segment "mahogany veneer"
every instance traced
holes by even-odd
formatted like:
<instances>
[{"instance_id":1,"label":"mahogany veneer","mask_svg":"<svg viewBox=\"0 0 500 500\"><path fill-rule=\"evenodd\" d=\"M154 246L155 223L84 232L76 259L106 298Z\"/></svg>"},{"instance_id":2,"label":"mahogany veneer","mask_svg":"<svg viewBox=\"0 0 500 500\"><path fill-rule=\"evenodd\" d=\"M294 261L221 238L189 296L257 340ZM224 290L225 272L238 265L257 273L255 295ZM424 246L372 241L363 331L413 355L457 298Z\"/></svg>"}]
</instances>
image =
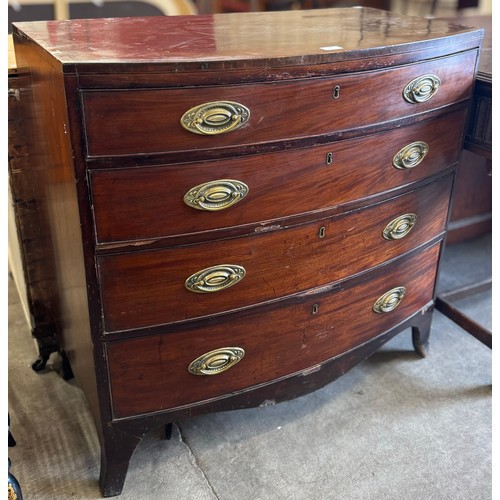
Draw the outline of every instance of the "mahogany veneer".
<instances>
[{"instance_id":1,"label":"mahogany veneer","mask_svg":"<svg viewBox=\"0 0 500 500\"><path fill-rule=\"evenodd\" d=\"M263 310L244 311L201 329L195 326L178 333L155 335L108 344L109 366L114 415L118 418L160 410L172 406L180 406L205 400L306 370L356 347L385 332L405 319L416 310L425 309L432 300L439 245L435 245L412 258L400 260L388 266L384 273L355 284L347 282L311 297L304 293L291 300L287 306L274 304ZM234 345L242 346L247 353L241 362L247 365L247 370L229 370L217 376L193 378L184 368L192 361L194 352L204 352L221 345ZM382 291L397 285L404 285L410 293L392 315L374 314L372 307ZM370 323L371 329L366 329L366 323Z\"/></svg>"},{"instance_id":2,"label":"mahogany veneer","mask_svg":"<svg viewBox=\"0 0 500 500\"><path fill-rule=\"evenodd\" d=\"M13 26L18 69L27 82L20 94L33 103L27 120L30 163L25 166L44 216L40 229L48 243L42 250L51 270L53 313L64 352L93 412L101 443L101 487L104 497L121 493L131 455L141 438L153 428L197 414L253 406L286 400L319 388L352 368L400 331L411 327L415 350L426 355L438 270L483 31L429 19L408 18L372 9L328 9L316 11L22 23Z\"/></svg>"},{"instance_id":3,"label":"mahogany veneer","mask_svg":"<svg viewBox=\"0 0 500 500\"><path fill-rule=\"evenodd\" d=\"M426 178L441 171L444 165L457 163L461 137L456 127L463 128L467 110L462 108L435 119L423 121L406 127L325 145L280 152L193 163L165 165L144 169L118 168L93 170L89 173L94 207L97 243L118 248L117 243L137 240L167 238L172 239L179 235L225 229L234 226L246 226L246 232L255 233L261 222L305 213L322 210L326 216L333 211L345 210L348 206L365 205L368 199ZM194 211L182 202L183 195L192 187L211 180L215 169L220 178L244 179L250 190L250 195L239 204L242 210L213 213ZM421 139L430 145L426 161L416 169L401 170L393 168L391 162L394 155L407 144ZM352 171L363 173L352 183ZM368 153L358 155L351 154L354 148ZM216 238L218 233L214 231L202 238ZM331 164L326 164L326 157L330 152L333 158ZM172 219L177 220L174 226L165 222ZM159 217L150 217L153 212Z\"/></svg>"},{"instance_id":4,"label":"mahogany veneer","mask_svg":"<svg viewBox=\"0 0 500 500\"><path fill-rule=\"evenodd\" d=\"M422 112L468 98L473 81L473 73L463 72L464 67L473 67L477 56L476 52L466 52L452 57L444 57L430 62L352 75L337 75L327 78L310 78L306 87L301 80L225 86L206 86L203 91L203 101L212 102L224 96L224 100L239 102L251 109L252 119L239 133L238 144L244 145L328 134L332 130L347 130L404 117L416 113L414 104L401 100L401 91L408 82L421 75L438 71L444 81L464 79L463 86L443 86L432 100L421 103L418 112ZM179 118L187 110L200 103L199 88L171 88L166 89L137 89L82 92L83 112L87 127L87 153L89 157L199 149L210 149L233 146L235 140L230 133L212 138L191 134L178 126ZM333 88L340 86L340 98L332 98ZM364 112L353 113L353 102ZM367 80L370 86L375 91L367 92Z\"/></svg>"},{"instance_id":5,"label":"mahogany veneer","mask_svg":"<svg viewBox=\"0 0 500 500\"><path fill-rule=\"evenodd\" d=\"M103 315L105 332L173 323L234 310L289 296L301 291L327 285L379 265L441 234L445 228L452 177L448 177L420 189L368 208L326 219L321 219L295 227L267 232L263 234L153 250L99 256L97 260L101 278ZM242 286L236 286L228 293L195 294L185 288L184 282L192 273L218 262L222 254L224 259L243 266L247 273ZM407 237L392 242L382 237L382 231L391 220L405 212L418 213L418 223ZM324 237L318 237L322 227L324 232Z\"/></svg>"}]
</instances>

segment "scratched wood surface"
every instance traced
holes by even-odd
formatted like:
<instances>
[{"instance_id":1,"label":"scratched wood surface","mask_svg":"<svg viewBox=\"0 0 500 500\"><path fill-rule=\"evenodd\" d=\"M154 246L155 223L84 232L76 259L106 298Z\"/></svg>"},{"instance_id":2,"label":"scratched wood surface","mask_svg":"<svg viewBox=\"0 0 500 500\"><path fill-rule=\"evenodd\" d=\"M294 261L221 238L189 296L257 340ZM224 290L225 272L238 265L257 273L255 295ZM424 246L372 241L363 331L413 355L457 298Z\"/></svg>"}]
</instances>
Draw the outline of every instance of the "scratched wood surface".
<instances>
[{"instance_id":1,"label":"scratched wood surface","mask_svg":"<svg viewBox=\"0 0 500 500\"><path fill-rule=\"evenodd\" d=\"M391 47L392 54L425 47L437 47L446 35L460 35L468 39L478 38L474 28L465 28L442 20L400 16L395 13L373 9L342 9L336 8L307 11L263 12L243 15L231 14L192 16L171 16L125 19L104 19L56 21L42 21L34 23L15 23L13 32L15 37L19 29L36 40L62 65L79 64L85 65L117 63L185 63L193 67L217 61L225 61L241 67L247 65L260 66L279 61L294 64L308 64L359 57L361 51L370 51L378 55L388 52L386 47Z\"/></svg>"}]
</instances>

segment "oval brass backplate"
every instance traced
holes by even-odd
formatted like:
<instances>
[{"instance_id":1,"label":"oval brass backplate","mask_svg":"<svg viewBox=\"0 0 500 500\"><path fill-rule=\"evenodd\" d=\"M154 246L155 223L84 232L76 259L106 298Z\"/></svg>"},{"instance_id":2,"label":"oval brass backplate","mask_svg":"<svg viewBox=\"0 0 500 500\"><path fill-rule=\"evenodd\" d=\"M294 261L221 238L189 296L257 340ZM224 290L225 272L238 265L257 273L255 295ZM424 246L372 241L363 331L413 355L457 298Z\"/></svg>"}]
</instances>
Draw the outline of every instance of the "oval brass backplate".
<instances>
[{"instance_id":1,"label":"oval brass backplate","mask_svg":"<svg viewBox=\"0 0 500 500\"><path fill-rule=\"evenodd\" d=\"M239 362L245 356L245 351L239 347L224 347L211 351L200 356L190 363L188 370L191 374L198 375L217 375L227 370Z\"/></svg>"},{"instance_id":2,"label":"oval brass backplate","mask_svg":"<svg viewBox=\"0 0 500 500\"><path fill-rule=\"evenodd\" d=\"M249 190L248 186L241 181L229 179L220 179L201 184L190 189L185 195L183 199L185 204L198 210L211 211L219 211L230 207L243 199L248 194Z\"/></svg>"},{"instance_id":3,"label":"oval brass backplate","mask_svg":"<svg viewBox=\"0 0 500 500\"><path fill-rule=\"evenodd\" d=\"M413 104L421 103L427 101L435 95L439 89L441 82L438 76L431 74L427 74L416 78L406 85L403 91L403 96L406 101Z\"/></svg>"},{"instance_id":4,"label":"oval brass backplate","mask_svg":"<svg viewBox=\"0 0 500 500\"><path fill-rule=\"evenodd\" d=\"M185 287L190 291L197 293L212 293L221 291L234 285L243 279L246 274L245 270L242 266L230 264L222 264L201 270L189 277L185 282Z\"/></svg>"},{"instance_id":5,"label":"oval brass backplate","mask_svg":"<svg viewBox=\"0 0 500 500\"><path fill-rule=\"evenodd\" d=\"M407 234L411 231L415 224L417 219L417 215L413 213L408 213L400 216L394 219L388 224L383 231L383 237L388 240L396 240L404 238Z\"/></svg>"},{"instance_id":6,"label":"oval brass backplate","mask_svg":"<svg viewBox=\"0 0 500 500\"><path fill-rule=\"evenodd\" d=\"M410 169L415 167L422 162L429 151L429 146L426 142L422 141L417 141L407 145L403 148L394 156L393 161L393 166L398 169Z\"/></svg>"},{"instance_id":7,"label":"oval brass backplate","mask_svg":"<svg viewBox=\"0 0 500 500\"><path fill-rule=\"evenodd\" d=\"M406 293L406 288L401 286L392 289L383 294L375 303L373 306L373 311L377 313L386 313L391 311L395 309L400 303L404 297Z\"/></svg>"},{"instance_id":8,"label":"oval brass backplate","mask_svg":"<svg viewBox=\"0 0 500 500\"><path fill-rule=\"evenodd\" d=\"M203 135L216 135L230 132L239 128L247 122L250 116L250 110L245 106L239 103L230 101L216 101L199 105L188 110L181 118L180 122L183 128L193 133Z\"/></svg>"}]
</instances>

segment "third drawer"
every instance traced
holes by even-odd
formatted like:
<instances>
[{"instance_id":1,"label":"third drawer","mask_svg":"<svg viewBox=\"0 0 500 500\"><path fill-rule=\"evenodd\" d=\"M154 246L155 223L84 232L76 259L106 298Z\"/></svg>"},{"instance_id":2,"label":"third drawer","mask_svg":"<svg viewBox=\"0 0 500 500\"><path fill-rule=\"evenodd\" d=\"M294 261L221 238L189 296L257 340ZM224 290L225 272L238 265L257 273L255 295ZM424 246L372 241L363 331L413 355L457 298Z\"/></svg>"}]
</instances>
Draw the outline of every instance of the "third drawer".
<instances>
[{"instance_id":1,"label":"third drawer","mask_svg":"<svg viewBox=\"0 0 500 500\"><path fill-rule=\"evenodd\" d=\"M453 176L449 174L440 180L380 204L342 215L264 234L169 248L98 256L105 330L109 332L147 327L214 315L274 300L346 278L388 261L440 235L445 230Z\"/></svg>"}]
</instances>

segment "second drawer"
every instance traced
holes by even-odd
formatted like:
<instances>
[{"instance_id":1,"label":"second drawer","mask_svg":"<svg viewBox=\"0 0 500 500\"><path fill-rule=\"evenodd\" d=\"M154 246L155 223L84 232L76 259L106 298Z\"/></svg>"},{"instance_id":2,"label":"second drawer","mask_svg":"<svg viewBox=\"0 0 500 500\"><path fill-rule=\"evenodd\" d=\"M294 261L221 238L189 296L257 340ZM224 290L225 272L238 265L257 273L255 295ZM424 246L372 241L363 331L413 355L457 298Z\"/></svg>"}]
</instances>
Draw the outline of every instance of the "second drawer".
<instances>
[{"instance_id":1,"label":"second drawer","mask_svg":"<svg viewBox=\"0 0 500 500\"><path fill-rule=\"evenodd\" d=\"M434 174L456 162L466 110L460 109L434 120L418 123L381 134L300 150L262 155L169 166L100 170L90 171L90 176L97 242L104 243L166 237L243 225L249 225L341 205L395 189ZM426 155L415 146L406 153L412 158L408 168L397 168L393 165L394 157L409 145L422 142L426 144ZM228 179L243 183L248 187L248 192L221 183L219 179ZM202 183L206 186L191 196L191 207L183 201L184 197Z\"/></svg>"}]
</instances>

